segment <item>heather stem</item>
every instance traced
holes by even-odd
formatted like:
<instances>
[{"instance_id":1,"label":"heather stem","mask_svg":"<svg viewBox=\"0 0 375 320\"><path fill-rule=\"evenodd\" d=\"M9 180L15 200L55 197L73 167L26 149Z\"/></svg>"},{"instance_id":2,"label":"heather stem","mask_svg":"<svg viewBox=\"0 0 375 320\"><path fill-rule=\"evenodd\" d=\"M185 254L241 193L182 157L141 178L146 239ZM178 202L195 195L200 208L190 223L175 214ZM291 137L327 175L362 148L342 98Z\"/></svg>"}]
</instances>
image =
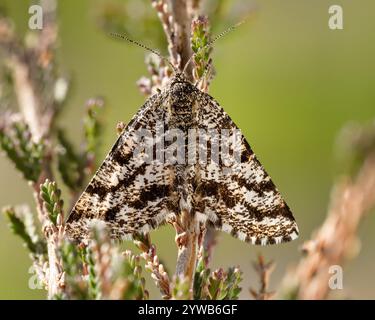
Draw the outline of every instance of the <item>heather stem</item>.
<instances>
[{"instance_id":1,"label":"heather stem","mask_svg":"<svg viewBox=\"0 0 375 320\"><path fill-rule=\"evenodd\" d=\"M198 244L199 232L199 224L197 220L192 216L190 212L186 211L182 211L178 219L174 224L176 231L176 243L178 247L178 254L176 268L176 276L181 277L187 279L190 285L190 288L192 288L194 277L195 270L197 259Z\"/></svg>"},{"instance_id":2,"label":"heather stem","mask_svg":"<svg viewBox=\"0 0 375 320\"><path fill-rule=\"evenodd\" d=\"M190 42L190 34L192 18L189 9L189 0L172 0L171 3L172 14L176 25L177 34L176 41L175 45L180 58L179 64L179 68L182 70L187 62L191 58L192 52ZM186 76L189 80L193 80L191 63L186 70Z\"/></svg>"}]
</instances>

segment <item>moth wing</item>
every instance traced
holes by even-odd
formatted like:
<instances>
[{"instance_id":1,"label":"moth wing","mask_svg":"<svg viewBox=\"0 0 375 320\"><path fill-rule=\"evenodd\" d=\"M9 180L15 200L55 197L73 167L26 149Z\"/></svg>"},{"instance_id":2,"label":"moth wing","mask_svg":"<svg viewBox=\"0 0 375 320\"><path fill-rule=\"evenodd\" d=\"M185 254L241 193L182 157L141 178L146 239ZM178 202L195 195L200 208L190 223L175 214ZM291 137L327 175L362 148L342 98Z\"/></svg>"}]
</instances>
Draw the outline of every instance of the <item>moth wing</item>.
<instances>
[{"instance_id":1,"label":"moth wing","mask_svg":"<svg viewBox=\"0 0 375 320\"><path fill-rule=\"evenodd\" d=\"M145 233L163 223L169 214L174 213L174 205L170 199L170 188L173 178L172 168L165 165L160 161L153 159L149 162L145 157L146 152L135 152L135 148L141 143L141 129L155 136L158 123L164 123L167 113L163 103L163 97L161 93L150 98L134 117L119 137L92 179L74 206L67 221L67 230L70 237L81 240L87 239L91 224L95 221L102 221L107 225L112 238L122 239L131 238L134 233L140 232ZM155 140L148 140L146 145L154 147Z\"/></svg>"},{"instance_id":2,"label":"moth wing","mask_svg":"<svg viewBox=\"0 0 375 320\"><path fill-rule=\"evenodd\" d=\"M257 159L250 146L243 135L239 134L239 161L234 161L229 169L220 162L208 160L207 165L200 165L200 184L197 188L194 197L197 215L204 219L209 219L217 229L224 231L241 240L257 245L276 244L293 240L298 237L298 227L290 209L265 170ZM203 103L198 112L198 125L205 131L227 129L231 134L240 132L235 124L217 102L207 94L203 94L202 99ZM198 146L202 150L206 146ZM229 141L223 141L224 145ZM209 154L213 150L208 150Z\"/></svg>"}]
</instances>

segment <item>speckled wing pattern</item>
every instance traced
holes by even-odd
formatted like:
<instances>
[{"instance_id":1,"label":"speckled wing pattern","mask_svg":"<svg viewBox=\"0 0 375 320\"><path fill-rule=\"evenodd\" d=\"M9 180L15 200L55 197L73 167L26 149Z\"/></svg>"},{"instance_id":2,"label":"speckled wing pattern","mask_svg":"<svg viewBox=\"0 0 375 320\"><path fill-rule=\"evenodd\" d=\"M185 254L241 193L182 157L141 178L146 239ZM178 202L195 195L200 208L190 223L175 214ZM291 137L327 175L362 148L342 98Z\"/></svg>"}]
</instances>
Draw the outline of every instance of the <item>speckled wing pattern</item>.
<instances>
[{"instance_id":1,"label":"speckled wing pattern","mask_svg":"<svg viewBox=\"0 0 375 320\"><path fill-rule=\"evenodd\" d=\"M161 93L150 98L134 117L119 137L109 153L85 190L82 194L73 208L67 222L67 231L70 237L79 240L83 240L89 238L89 231L93 222L102 221L107 225L112 238L119 239L130 239L134 233L139 232L145 233L163 223L168 215L175 213L175 209L171 202L170 191L172 182L170 172L171 168L157 161L147 162L140 158L144 154L134 155L134 150L138 142L137 129L143 128L155 134L157 121L168 122L164 119L167 115L166 110L163 105L164 98Z\"/></svg>"},{"instance_id":2,"label":"speckled wing pattern","mask_svg":"<svg viewBox=\"0 0 375 320\"><path fill-rule=\"evenodd\" d=\"M164 223L167 218L179 214L183 210L187 210L201 221L206 221L217 229L227 232L239 239L256 245L277 244L295 239L298 235L298 228L290 210L268 175L255 156L245 138L241 135L240 161L233 164L229 171L219 162L212 162L181 165L163 163L157 160L145 162L140 158L142 154L134 154L134 150L140 141L136 132L140 129L149 130L154 136L158 122L162 122L165 130L176 128L182 129L185 138L189 129L216 130L227 129L231 131L239 130L231 119L213 98L200 90L183 78L174 78L164 91L151 97L133 118L120 136L91 181L74 206L67 222L67 232L73 238L82 240L87 239L92 221L102 221L107 225L113 239L129 239L136 233L146 233Z\"/></svg>"},{"instance_id":3,"label":"speckled wing pattern","mask_svg":"<svg viewBox=\"0 0 375 320\"><path fill-rule=\"evenodd\" d=\"M257 245L277 244L293 240L298 237L298 228L293 215L269 176L260 163L243 135L241 135L241 161L233 165L230 171L226 173L222 166L213 162L200 168L200 184L195 193L196 214L204 219L208 218L216 229L224 231L241 240ZM200 127L206 129L227 129L234 130L238 128L228 115L212 97L204 93L201 99L202 103L198 120Z\"/></svg>"}]
</instances>

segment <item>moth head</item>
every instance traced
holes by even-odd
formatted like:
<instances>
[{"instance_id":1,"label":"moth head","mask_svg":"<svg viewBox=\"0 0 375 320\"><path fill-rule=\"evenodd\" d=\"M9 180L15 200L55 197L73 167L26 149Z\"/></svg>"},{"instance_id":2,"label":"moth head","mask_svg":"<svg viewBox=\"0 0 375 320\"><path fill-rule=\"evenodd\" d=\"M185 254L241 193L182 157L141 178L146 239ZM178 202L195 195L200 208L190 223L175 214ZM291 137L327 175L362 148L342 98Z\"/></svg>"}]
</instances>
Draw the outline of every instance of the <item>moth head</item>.
<instances>
[{"instance_id":1,"label":"moth head","mask_svg":"<svg viewBox=\"0 0 375 320\"><path fill-rule=\"evenodd\" d=\"M177 84L182 83L184 83L189 82L189 81L183 72L179 71L176 71L176 72L173 76L170 82L171 82L171 87L172 87Z\"/></svg>"}]
</instances>

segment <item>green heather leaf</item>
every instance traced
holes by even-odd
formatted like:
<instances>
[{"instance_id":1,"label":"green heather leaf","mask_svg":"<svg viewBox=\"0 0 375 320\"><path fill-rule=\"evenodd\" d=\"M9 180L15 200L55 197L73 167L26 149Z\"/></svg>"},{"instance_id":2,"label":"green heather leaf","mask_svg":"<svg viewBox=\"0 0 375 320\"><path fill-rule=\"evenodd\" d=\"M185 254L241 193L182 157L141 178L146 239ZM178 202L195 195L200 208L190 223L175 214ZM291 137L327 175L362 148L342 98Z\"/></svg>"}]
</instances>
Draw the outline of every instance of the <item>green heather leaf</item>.
<instances>
[{"instance_id":1,"label":"green heather leaf","mask_svg":"<svg viewBox=\"0 0 375 320\"><path fill-rule=\"evenodd\" d=\"M24 216L15 209L11 207L3 208L3 212L8 219L10 227L13 233L20 237L23 241L25 245L31 253L36 255L40 254L44 254L46 251L46 246L45 242L40 240L33 232L35 232L31 229L36 227L30 225L31 221L28 222L29 225L26 224L26 217Z\"/></svg>"},{"instance_id":2,"label":"green heather leaf","mask_svg":"<svg viewBox=\"0 0 375 320\"><path fill-rule=\"evenodd\" d=\"M61 192L57 187L56 182L51 182L47 179L40 187L40 196L43 201L44 207L48 214L51 221L56 226L58 214L62 214L63 201L60 198Z\"/></svg>"},{"instance_id":3,"label":"green heather leaf","mask_svg":"<svg viewBox=\"0 0 375 320\"><path fill-rule=\"evenodd\" d=\"M27 125L21 121L13 121L5 127L0 127L0 143L1 147L10 160L14 163L15 167L22 173L26 180L36 182L38 179L41 171L42 161L44 153L44 146L42 141L35 143L31 137L31 134Z\"/></svg>"}]
</instances>

